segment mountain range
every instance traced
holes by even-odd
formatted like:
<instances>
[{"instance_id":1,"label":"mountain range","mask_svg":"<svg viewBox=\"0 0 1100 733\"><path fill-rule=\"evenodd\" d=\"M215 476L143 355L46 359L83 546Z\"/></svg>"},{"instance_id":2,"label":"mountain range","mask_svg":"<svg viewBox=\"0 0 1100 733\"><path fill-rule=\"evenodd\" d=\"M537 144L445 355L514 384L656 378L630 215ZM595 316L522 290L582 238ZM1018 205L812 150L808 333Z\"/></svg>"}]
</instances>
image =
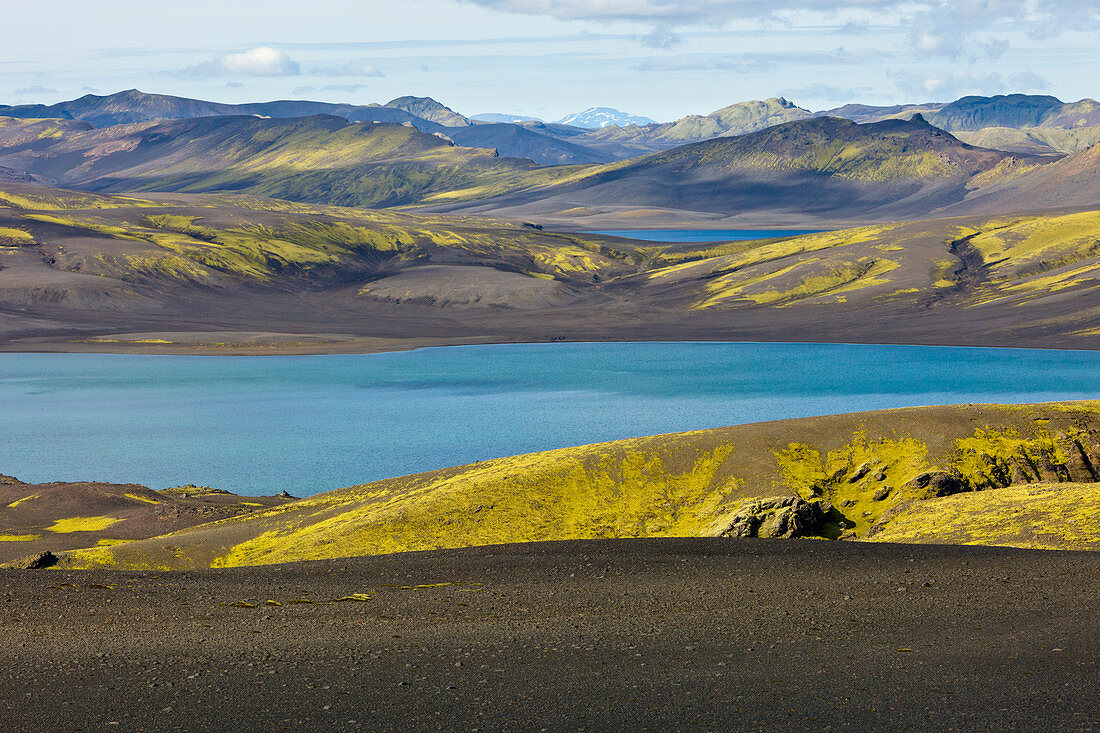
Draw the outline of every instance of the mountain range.
<instances>
[{"instance_id":1,"label":"mountain range","mask_svg":"<svg viewBox=\"0 0 1100 733\"><path fill-rule=\"evenodd\" d=\"M1092 149L1069 156L1016 153L970 145L917 114L905 121L891 108L880 122L857 123L839 117L811 116L783 99L731 106L703 119L713 133L719 125L758 128L740 136L723 135L612 163L584 144L591 134L565 126L534 122L442 126L435 122L356 122L334 115L276 118L233 115L132 123L99 128L87 120L0 118L0 175L7 179L107 192L238 192L305 202L351 206L422 206L434 211L580 220L638 210L665 211L667 216L734 216L794 224L810 220L883 220L969 212L991 213L1012 203L1009 210L1100 203L1100 183L1091 174ZM410 98L398 103L439 120L454 113L438 103ZM635 126L594 131L631 133L643 129ZM365 108L409 115L407 108ZM555 165L538 165L535 158L553 157ZM499 154L503 140L516 156ZM958 115L947 105L939 114ZM800 119L771 124L789 115Z\"/></svg>"},{"instance_id":2,"label":"mountain range","mask_svg":"<svg viewBox=\"0 0 1100 733\"><path fill-rule=\"evenodd\" d=\"M1028 174L1055 162L1049 157L1015 154L972 146L931 125L919 115L908 121L895 119L861 125L841 118L823 117L798 120L736 137L716 138L617 163L587 168L553 183L527 187L490 197L431 206L431 210L502 215L514 218L541 218L598 213L613 215L641 209L652 217L661 210L688 220L702 215L745 216L759 220L805 223L835 220L877 220L919 217L967 204L996 182L1006 185L1005 191L1018 190ZM1100 186L1080 187L1075 179L1075 197L1100 201Z\"/></svg>"},{"instance_id":3,"label":"mountain range","mask_svg":"<svg viewBox=\"0 0 1100 733\"><path fill-rule=\"evenodd\" d=\"M861 123L910 118L916 113L967 143L1019 153L1052 155L1077 152L1100 140L1100 103L1087 99L1067 104L1053 97L1016 94L991 97L965 97L950 103L930 103L890 106L848 105L815 113L782 98L736 103L705 115L689 115L676 121L659 124L607 108L595 108L553 123L511 115L490 114L467 117L430 98L405 96L380 104L355 105L296 100L240 104L225 104L129 90L106 96L91 95L51 105L0 106L0 116L29 119L65 119L86 121L98 127L163 120L242 115L275 118L292 118L323 114L341 117L351 122L379 122L409 124L423 132L443 134L460 146L494 148L501 157L524 157L542 165L606 163L718 137L737 136L787 122L818 117L837 117Z\"/></svg>"}]
</instances>

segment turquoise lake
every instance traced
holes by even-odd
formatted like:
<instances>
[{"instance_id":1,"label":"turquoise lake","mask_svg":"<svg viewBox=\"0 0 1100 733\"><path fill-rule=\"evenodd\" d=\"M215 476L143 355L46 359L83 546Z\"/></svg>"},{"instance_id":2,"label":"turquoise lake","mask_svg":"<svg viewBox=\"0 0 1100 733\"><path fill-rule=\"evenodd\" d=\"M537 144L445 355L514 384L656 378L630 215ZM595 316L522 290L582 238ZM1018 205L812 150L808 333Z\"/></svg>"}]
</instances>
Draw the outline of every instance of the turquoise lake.
<instances>
[{"instance_id":1,"label":"turquoise lake","mask_svg":"<svg viewBox=\"0 0 1100 733\"><path fill-rule=\"evenodd\" d=\"M702 243L755 240L783 236L797 236L822 232L829 230L811 229L790 230L732 229L686 229L644 230L631 229L627 230L608 230L592 231L587 233L624 237L638 240L668 243Z\"/></svg>"},{"instance_id":2,"label":"turquoise lake","mask_svg":"<svg viewBox=\"0 0 1100 733\"><path fill-rule=\"evenodd\" d=\"M890 407L973 402L1027 402L1100 397L1100 352L850 345L730 343L553 344L452 347L360 356L239 357L0 354L0 472L28 481L91 480L140 483L159 489L191 482L254 495L287 492L304 495L376 479L525 452L628 437L765 420Z\"/></svg>"}]
</instances>

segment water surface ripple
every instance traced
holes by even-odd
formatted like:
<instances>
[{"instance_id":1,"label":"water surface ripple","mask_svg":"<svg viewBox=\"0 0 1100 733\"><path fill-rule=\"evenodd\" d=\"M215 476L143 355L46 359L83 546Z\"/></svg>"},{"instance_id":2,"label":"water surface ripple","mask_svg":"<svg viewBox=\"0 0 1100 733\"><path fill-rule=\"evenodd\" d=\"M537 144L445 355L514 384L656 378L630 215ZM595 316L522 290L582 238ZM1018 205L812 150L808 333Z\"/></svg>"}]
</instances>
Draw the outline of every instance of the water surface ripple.
<instances>
[{"instance_id":1,"label":"water surface ripple","mask_svg":"<svg viewBox=\"0 0 1100 733\"><path fill-rule=\"evenodd\" d=\"M774 419L903 406L975 402L1026 402L1092 398L1100 395L1100 352L895 346L732 343L608 343L452 347L373 355L232 357L0 354L0 471L28 481L95 480L142 483L157 489L191 482L254 495L287 491L300 496L372 480L518 453L644 435Z\"/></svg>"}]
</instances>

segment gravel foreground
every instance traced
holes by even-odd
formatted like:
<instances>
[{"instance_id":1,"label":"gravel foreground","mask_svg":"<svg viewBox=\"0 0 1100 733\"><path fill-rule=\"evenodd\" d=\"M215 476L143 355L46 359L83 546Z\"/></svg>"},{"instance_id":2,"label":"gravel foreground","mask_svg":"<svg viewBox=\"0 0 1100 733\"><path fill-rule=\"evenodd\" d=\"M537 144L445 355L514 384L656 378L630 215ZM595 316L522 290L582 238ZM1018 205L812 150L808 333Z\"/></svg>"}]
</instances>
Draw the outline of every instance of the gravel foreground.
<instances>
[{"instance_id":1,"label":"gravel foreground","mask_svg":"<svg viewBox=\"0 0 1100 733\"><path fill-rule=\"evenodd\" d=\"M472 731L991 730L1099 731L1100 553L778 540L667 539L560 542L501 546L201 572L0 571L0 729L13 731L184 730L468 730Z\"/></svg>"}]
</instances>

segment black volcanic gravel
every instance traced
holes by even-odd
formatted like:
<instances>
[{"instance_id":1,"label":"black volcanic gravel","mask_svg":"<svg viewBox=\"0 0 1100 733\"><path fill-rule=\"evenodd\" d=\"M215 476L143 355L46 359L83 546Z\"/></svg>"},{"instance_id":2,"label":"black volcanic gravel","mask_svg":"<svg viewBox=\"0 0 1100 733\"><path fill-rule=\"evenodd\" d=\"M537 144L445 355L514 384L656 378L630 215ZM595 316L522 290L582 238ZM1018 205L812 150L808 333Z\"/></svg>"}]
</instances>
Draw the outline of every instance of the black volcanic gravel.
<instances>
[{"instance_id":1,"label":"black volcanic gravel","mask_svg":"<svg viewBox=\"0 0 1100 733\"><path fill-rule=\"evenodd\" d=\"M726 731L730 730L1091 731L1100 729L1100 554L802 541L685 539L539 543L229 570L179 573L0 571L0 731L205 730ZM328 601L360 593L371 600Z\"/></svg>"}]
</instances>

